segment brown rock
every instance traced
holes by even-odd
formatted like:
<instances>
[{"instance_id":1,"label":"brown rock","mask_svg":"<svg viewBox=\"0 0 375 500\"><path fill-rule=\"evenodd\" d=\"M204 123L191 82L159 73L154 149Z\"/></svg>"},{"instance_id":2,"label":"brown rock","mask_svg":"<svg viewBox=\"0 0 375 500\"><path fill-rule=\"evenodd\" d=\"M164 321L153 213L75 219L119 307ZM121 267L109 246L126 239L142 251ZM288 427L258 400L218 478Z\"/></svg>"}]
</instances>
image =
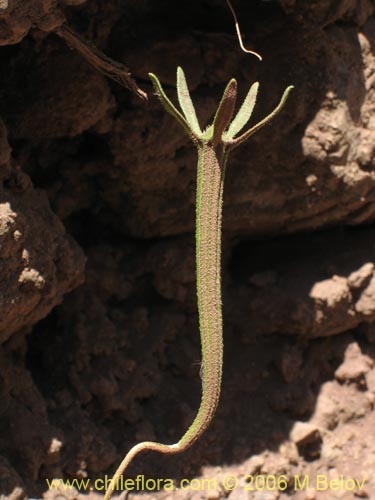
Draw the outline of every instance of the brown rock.
<instances>
[{"instance_id":1,"label":"brown rock","mask_svg":"<svg viewBox=\"0 0 375 500\"><path fill-rule=\"evenodd\" d=\"M293 427L291 431L290 436L291 440L295 443L298 449L299 454L305 458L309 460L316 459L320 456L322 441L322 439L319 428L313 423L305 422L296 422Z\"/></svg>"},{"instance_id":2,"label":"brown rock","mask_svg":"<svg viewBox=\"0 0 375 500\"><path fill-rule=\"evenodd\" d=\"M0 498L7 500L24 500L28 497L25 492L25 487L22 480L15 470L10 464L7 459L0 455Z\"/></svg>"},{"instance_id":3,"label":"brown rock","mask_svg":"<svg viewBox=\"0 0 375 500\"><path fill-rule=\"evenodd\" d=\"M245 462L244 467L245 473L248 475L253 475L259 472L264 464L265 463L265 459L263 456L259 455L254 455Z\"/></svg>"},{"instance_id":4,"label":"brown rock","mask_svg":"<svg viewBox=\"0 0 375 500\"><path fill-rule=\"evenodd\" d=\"M350 343L345 352L345 358L343 363L339 366L335 372L335 378L341 382L348 382L357 381L365 376L365 375L374 365L373 360L367 356L362 354L359 345L356 343Z\"/></svg>"},{"instance_id":5,"label":"brown rock","mask_svg":"<svg viewBox=\"0 0 375 500\"><path fill-rule=\"evenodd\" d=\"M280 3L287 13L294 14L296 19L303 23L321 26L325 26L332 23L341 18L349 19L361 25L365 23L368 18L374 13L375 8L371 0L341 0L337 1L333 0L312 0L308 2L301 0L280 0Z\"/></svg>"},{"instance_id":6,"label":"brown rock","mask_svg":"<svg viewBox=\"0 0 375 500\"><path fill-rule=\"evenodd\" d=\"M322 386L316 403L314 413L312 419L313 423L319 427L324 429L331 430L335 428L339 421L339 416L340 408L338 402L340 398L340 393L336 383L328 381Z\"/></svg>"},{"instance_id":7,"label":"brown rock","mask_svg":"<svg viewBox=\"0 0 375 500\"><path fill-rule=\"evenodd\" d=\"M83 4L88 0L62 0L62 3L68 6L78 6Z\"/></svg>"},{"instance_id":8,"label":"brown rock","mask_svg":"<svg viewBox=\"0 0 375 500\"><path fill-rule=\"evenodd\" d=\"M105 78L83 61L81 57L70 52L55 53L42 64L31 71L28 77L22 96L16 96L16 100L8 99L8 123L11 136L18 138L40 138L70 136L78 135L97 124L107 116L114 105L114 101Z\"/></svg>"},{"instance_id":9,"label":"brown rock","mask_svg":"<svg viewBox=\"0 0 375 500\"><path fill-rule=\"evenodd\" d=\"M64 227L51 210L45 195L40 191L35 190L30 185L25 191L15 192L6 188L0 188L0 229L1 255L0 270L2 277L2 284L0 308L0 344L6 341L13 333L22 328L29 328L48 314L55 305L61 302L63 295L74 288L83 281L84 256L75 242L66 235Z\"/></svg>"},{"instance_id":10,"label":"brown rock","mask_svg":"<svg viewBox=\"0 0 375 500\"><path fill-rule=\"evenodd\" d=\"M375 371L373 368L372 370L367 372L366 375L366 383L368 390L375 394Z\"/></svg>"},{"instance_id":11,"label":"brown rock","mask_svg":"<svg viewBox=\"0 0 375 500\"><path fill-rule=\"evenodd\" d=\"M320 439L320 432L317 426L311 423L305 422L296 422L293 427L291 431L290 436L293 442L298 446L310 443L315 442Z\"/></svg>"},{"instance_id":12,"label":"brown rock","mask_svg":"<svg viewBox=\"0 0 375 500\"><path fill-rule=\"evenodd\" d=\"M11 149L8 140L7 134L7 129L2 119L0 119L0 182L10 177L11 170L11 166L10 162L11 158Z\"/></svg>"},{"instance_id":13,"label":"brown rock","mask_svg":"<svg viewBox=\"0 0 375 500\"><path fill-rule=\"evenodd\" d=\"M281 372L284 379L288 384L295 381L302 377L303 371L303 355L300 347L296 345L287 345L283 351L281 356L280 367Z\"/></svg>"},{"instance_id":14,"label":"brown rock","mask_svg":"<svg viewBox=\"0 0 375 500\"><path fill-rule=\"evenodd\" d=\"M353 384L344 384L340 394L340 399L338 403L339 407L339 412L340 422L345 422L354 421L362 418L366 415L372 412L373 406L373 402L371 396L368 392L359 391L357 386Z\"/></svg>"},{"instance_id":15,"label":"brown rock","mask_svg":"<svg viewBox=\"0 0 375 500\"><path fill-rule=\"evenodd\" d=\"M41 29L47 31L51 31L61 25L64 21L64 17L59 8L56 0L32 0L28 1L20 0L7 0L2 6L0 13L0 45L14 44L20 42L27 34L32 26L37 26Z\"/></svg>"},{"instance_id":16,"label":"brown rock","mask_svg":"<svg viewBox=\"0 0 375 500\"><path fill-rule=\"evenodd\" d=\"M365 264L359 269L348 276L348 284L350 288L356 288L354 289L362 288L369 280L373 276L373 272L375 267L374 263L370 262Z\"/></svg>"},{"instance_id":17,"label":"brown rock","mask_svg":"<svg viewBox=\"0 0 375 500\"><path fill-rule=\"evenodd\" d=\"M375 311L374 299L375 293L375 275L373 275L366 289L362 293L359 299L356 303L355 308L357 312L365 316L372 316Z\"/></svg>"},{"instance_id":18,"label":"brown rock","mask_svg":"<svg viewBox=\"0 0 375 500\"><path fill-rule=\"evenodd\" d=\"M372 230L365 230L358 232L355 241L350 234L344 237L336 233L325 233L307 238L303 236L296 237L288 244L284 239L272 244L244 245L241 263L235 270L239 285L233 290L232 309L238 320L250 321L257 332L266 334L275 333L293 334L305 337L320 337L334 335L360 326L371 342L371 325L375 318L375 281L372 262L368 262L368 242L373 236ZM254 269L263 262L272 262L274 252L281 254L281 258L276 260L274 270L254 274ZM290 373L295 364L301 366L301 360L295 352L290 358ZM284 377L288 366L287 351L280 366ZM310 249L300 254L301 245L306 245ZM294 375L298 377L298 366ZM254 276L264 278L253 280ZM332 277L321 278L328 275Z\"/></svg>"}]
</instances>

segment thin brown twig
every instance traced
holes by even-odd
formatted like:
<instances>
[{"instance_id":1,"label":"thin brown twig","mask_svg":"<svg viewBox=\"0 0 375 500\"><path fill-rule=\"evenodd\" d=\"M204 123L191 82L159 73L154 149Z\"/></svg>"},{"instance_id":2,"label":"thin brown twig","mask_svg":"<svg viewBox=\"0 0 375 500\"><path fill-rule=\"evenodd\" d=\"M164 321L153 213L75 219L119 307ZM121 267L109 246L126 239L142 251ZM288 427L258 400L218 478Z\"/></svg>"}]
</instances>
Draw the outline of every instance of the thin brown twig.
<instances>
[{"instance_id":1,"label":"thin brown twig","mask_svg":"<svg viewBox=\"0 0 375 500\"><path fill-rule=\"evenodd\" d=\"M254 51L248 49L244 46L242 37L237 17L234 9L230 1L231 0L226 0L227 4L230 9L234 19L237 35L241 49L245 52L254 55L261 61L262 61L262 59L261 55Z\"/></svg>"},{"instance_id":2,"label":"thin brown twig","mask_svg":"<svg viewBox=\"0 0 375 500\"><path fill-rule=\"evenodd\" d=\"M103 74L132 91L144 101L148 100L147 94L141 89L138 86L134 79L133 79L129 70L126 66L108 57L90 42L85 39L66 24L62 24L56 31L56 34L63 38L70 47L75 50L91 65Z\"/></svg>"}]
</instances>

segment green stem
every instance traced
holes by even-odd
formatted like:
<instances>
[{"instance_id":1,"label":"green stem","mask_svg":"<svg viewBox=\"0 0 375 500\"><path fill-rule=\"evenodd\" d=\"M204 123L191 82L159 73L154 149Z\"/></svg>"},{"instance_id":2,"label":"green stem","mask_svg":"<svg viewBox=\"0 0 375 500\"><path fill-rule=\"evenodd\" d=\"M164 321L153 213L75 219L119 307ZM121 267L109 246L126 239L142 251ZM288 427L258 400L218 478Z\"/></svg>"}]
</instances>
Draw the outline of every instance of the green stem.
<instances>
[{"instance_id":1,"label":"green stem","mask_svg":"<svg viewBox=\"0 0 375 500\"><path fill-rule=\"evenodd\" d=\"M203 367L201 403L197 415L189 428L179 441L172 446L154 442L146 442L138 444L131 449L125 457L112 479L109 486L104 499L109 500L121 476L136 455L143 451L150 450L168 454L180 453L191 446L209 426L217 407L220 395L223 359L221 284L221 232L223 187L226 157L222 145L215 149L211 143L203 143L198 146L198 166L196 200L196 262L198 307L202 352L202 363Z\"/></svg>"},{"instance_id":2,"label":"green stem","mask_svg":"<svg viewBox=\"0 0 375 500\"><path fill-rule=\"evenodd\" d=\"M202 399L198 413L193 423L179 443L190 446L207 428L217 408L220 392L223 357L221 285L220 273L221 253L221 227L223 175L224 164L220 160L214 147L209 144L203 144L198 147L198 166L196 208L196 252L197 274L197 292L202 353Z\"/></svg>"},{"instance_id":3,"label":"green stem","mask_svg":"<svg viewBox=\"0 0 375 500\"><path fill-rule=\"evenodd\" d=\"M181 439L175 444L169 445L153 442L144 442L136 445L127 454L114 475L103 500L109 500L121 476L132 461L141 451L150 450L166 454L180 453L192 445L203 433L211 422L217 407L220 395L223 360L223 335L221 289L221 235L224 180L228 153L274 117L284 104L292 87L287 88L277 108L263 120L238 137L234 137L245 125L250 118L255 102L258 85L254 84L250 90L234 121L230 124L234 109L237 91L237 83L232 79L227 86L212 124L202 134L192 103L183 71L179 67L177 76L178 96L183 114L177 110L165 93L157 77L150 73L156 93L165 109L178 121L189 135L198 149L198 163L196 201L196 274L199 320L202 356L202 397L198 412L193 422Z\"/></svg>"}]
</instances>

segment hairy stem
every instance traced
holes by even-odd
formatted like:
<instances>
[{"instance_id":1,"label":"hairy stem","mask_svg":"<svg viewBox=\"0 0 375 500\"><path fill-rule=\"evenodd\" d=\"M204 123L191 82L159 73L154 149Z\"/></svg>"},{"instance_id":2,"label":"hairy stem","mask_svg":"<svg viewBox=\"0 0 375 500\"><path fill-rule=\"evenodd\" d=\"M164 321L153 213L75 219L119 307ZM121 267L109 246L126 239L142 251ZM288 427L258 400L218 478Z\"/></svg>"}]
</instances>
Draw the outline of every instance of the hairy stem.
<instances>
[{"instance_id":1,"label":"hairy stem","mask_svg":"<svg viewBox=\"0 0 375 500\"><path fill-rule=\"evenodd\" d=\"M182 452L191 446L209 426L217 407L220 395L223 358L221 284L221 231L223 186L226 157L221 144L218 149L209 143L199 144L198 151L198 165L196 199L196 264L198 309L202 351L202 393L201 402L197 415L188 430L176 444L169 445L153 442L145 442L137 444L127 454L118 468L109 485L104 500L109 500L121 476L133 460L140 452L148 450L168 454L174 454Z\"/></svg>"}]
</instances>

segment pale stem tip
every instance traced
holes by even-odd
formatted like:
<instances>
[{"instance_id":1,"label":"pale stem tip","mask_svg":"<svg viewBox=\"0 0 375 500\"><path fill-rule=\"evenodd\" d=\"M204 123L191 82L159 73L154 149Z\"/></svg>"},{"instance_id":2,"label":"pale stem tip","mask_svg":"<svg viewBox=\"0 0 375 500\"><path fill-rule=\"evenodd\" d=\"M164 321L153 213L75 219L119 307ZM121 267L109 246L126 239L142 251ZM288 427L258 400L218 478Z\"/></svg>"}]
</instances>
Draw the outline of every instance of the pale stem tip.
<instances>
[{"instance_id":1,"label":"pale stem tip","mask_svg":"<svg viewBox=\"0 0 375 500\"><path fill-rule=\"evenodd\" d=\"M255 56L261 61L263 60L262 56L258 53L252 50L246 48L244 45L238 21L237 16L233 7L230 1L231 0L226 0L228 6L231 11L232 15L234 19L236 31L240 47L246 53L251 54Z\"/></svg>"}]
</instances>

